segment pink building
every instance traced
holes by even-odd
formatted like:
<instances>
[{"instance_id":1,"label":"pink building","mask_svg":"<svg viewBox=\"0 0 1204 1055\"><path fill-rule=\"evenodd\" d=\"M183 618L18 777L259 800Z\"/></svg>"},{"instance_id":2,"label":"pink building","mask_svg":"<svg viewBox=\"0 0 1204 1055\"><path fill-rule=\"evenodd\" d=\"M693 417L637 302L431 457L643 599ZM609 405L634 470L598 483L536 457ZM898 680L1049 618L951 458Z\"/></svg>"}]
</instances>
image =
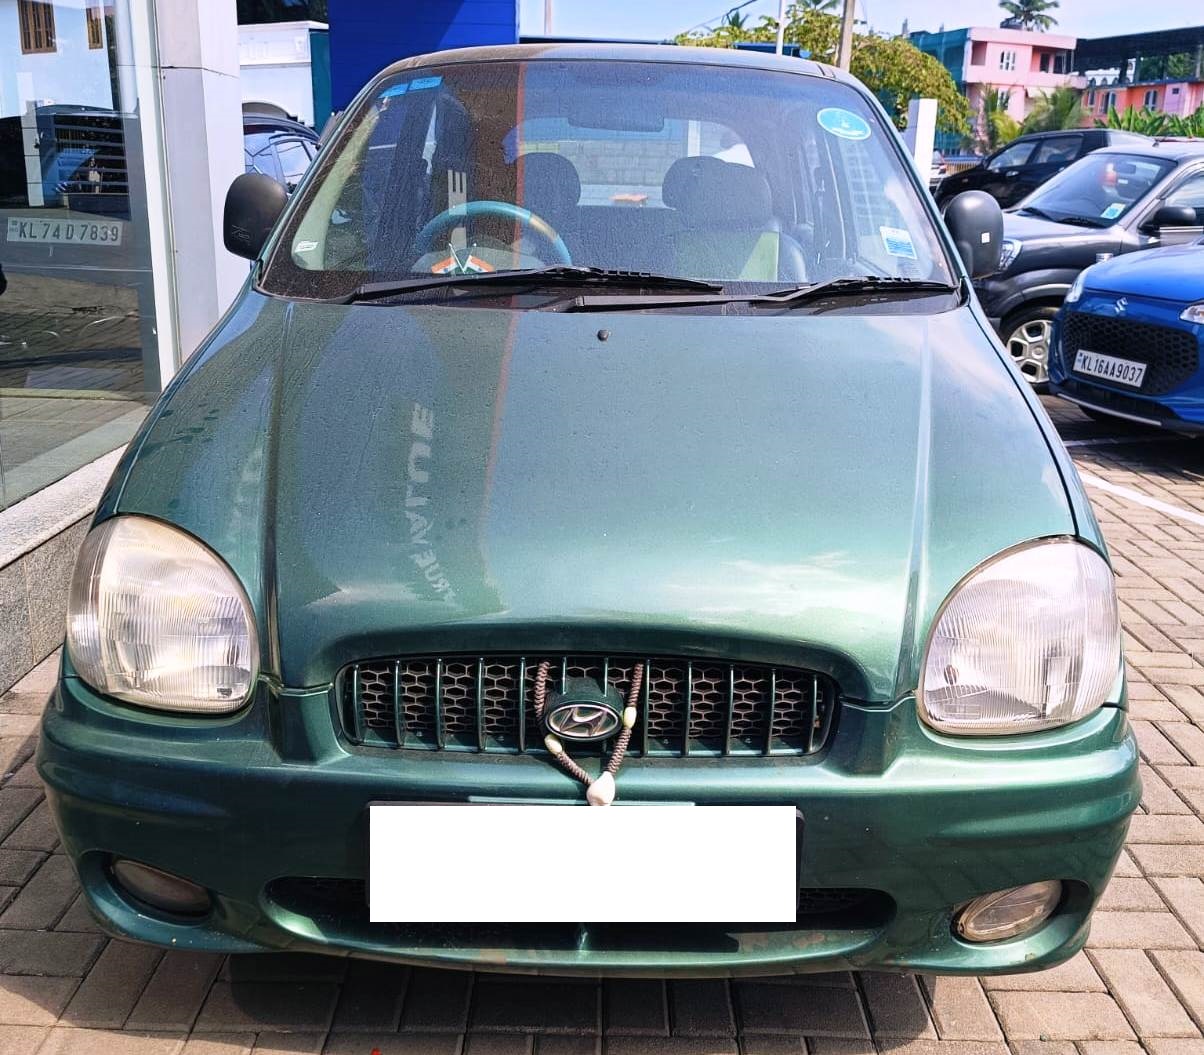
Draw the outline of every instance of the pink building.
<instances>
[{"instance_id":1,"label":"pink building","mask_svg":"<svg viewBox=\"0 0 1204 1055\"><path fill-rule=\"evenodd\" d=\"M979 115L978 135L984 134L981 115L984 91L992 88L1008 94L1008 114L1021 123L1037 101L1058 87L1084 88L1086 78L1073 74L1076 37L1014 29L975 27L968 30L963 80L972 111Z\"/></svg>"}]
</instances>

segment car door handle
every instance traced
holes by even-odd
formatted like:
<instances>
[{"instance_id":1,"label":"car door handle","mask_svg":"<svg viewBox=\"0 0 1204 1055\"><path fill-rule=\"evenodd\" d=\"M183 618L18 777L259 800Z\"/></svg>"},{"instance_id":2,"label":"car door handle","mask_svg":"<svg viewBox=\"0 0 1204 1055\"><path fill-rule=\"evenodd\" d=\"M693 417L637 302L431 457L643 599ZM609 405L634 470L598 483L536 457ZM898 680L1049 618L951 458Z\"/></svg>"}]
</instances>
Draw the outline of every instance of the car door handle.
<instances>
[{"instance_id":1,"label":"car door handle","mask_svg":"<svg viewBox=\"0 0 1204 1055\"><path fill-rule=\"evenodd\" d=\"M1009 179L1013 179L1018 178L1020 174L1019 171L1014 170L1006 173L1005 178Z\"/></svg>"}]
</instances>

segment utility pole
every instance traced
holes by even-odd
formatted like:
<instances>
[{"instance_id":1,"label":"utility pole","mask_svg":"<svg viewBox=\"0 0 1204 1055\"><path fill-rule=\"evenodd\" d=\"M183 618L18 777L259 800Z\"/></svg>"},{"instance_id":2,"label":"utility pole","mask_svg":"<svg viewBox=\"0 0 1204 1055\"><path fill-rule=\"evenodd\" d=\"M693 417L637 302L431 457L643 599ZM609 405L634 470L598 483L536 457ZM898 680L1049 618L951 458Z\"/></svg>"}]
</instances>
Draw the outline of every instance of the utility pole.
<instances>
[{"instance_id":1,"label":"utility pole","mask_svg":"<svg viewBox=\"0 0 1204 1055\"><path fill-rule=\"evenodd\" d=\"M844 0L839 49L837 56L837 66L846 71L850 68L854 22L855 18L855 0Z\"/></svg>"},{"instance_id":2,"label":"utility pole","mask_svg":"<svg viewBox=\"0 0 1204 1055\"><path fill-rule=\"evenodd\" d=\"M776 41L776 55L782 55L784 51L784 41L786 17L787 0L779 0L779 8Z\"/></svg>"},{"instance_id":3,"label":"utility pole","mask_svg":"<svg viewBox=\"0 0 1204 1055\"><path fill-rule=\"evenodd\" d=\"M550 36L552 31L553 11L553 0L544 0L544 9L543 32L545 36Z\"/></svg>"}]
</instances>

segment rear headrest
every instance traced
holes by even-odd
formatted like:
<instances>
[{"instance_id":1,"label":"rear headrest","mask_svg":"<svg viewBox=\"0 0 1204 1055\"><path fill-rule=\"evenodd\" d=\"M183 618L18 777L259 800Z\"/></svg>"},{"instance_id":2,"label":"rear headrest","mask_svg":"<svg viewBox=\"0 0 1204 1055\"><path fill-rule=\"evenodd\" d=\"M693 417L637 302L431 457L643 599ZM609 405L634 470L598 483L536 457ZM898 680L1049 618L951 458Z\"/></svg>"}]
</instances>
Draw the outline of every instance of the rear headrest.
<instances>
[{"instance_id":1,"label":"rear headrest","mask_svg":"<svg viewBox=\"0 0 1204 1055\"><path fill-rule=\"evenodd\" d=\"M688 222L706 222L709 226L745 228L763 226L772 219L772 200L769 185L762 175L752 167L703 156L678 159L668 170L662 183L662 198L665 203L681 212Z\"/></svg>"},{"instance_id":2,"label":"rear headrest","mask_svg":"<svg viewBox=\"0 0 1204 1055\"><path fill-rule=\"evenodd\" d=\"M522 190L522 204L535 213L550 219L554 216L578 205L581 193L581 181L576 168L571 161L556 152L535 151L522 156L523 185Z\"/></svg>"}]
</instances>

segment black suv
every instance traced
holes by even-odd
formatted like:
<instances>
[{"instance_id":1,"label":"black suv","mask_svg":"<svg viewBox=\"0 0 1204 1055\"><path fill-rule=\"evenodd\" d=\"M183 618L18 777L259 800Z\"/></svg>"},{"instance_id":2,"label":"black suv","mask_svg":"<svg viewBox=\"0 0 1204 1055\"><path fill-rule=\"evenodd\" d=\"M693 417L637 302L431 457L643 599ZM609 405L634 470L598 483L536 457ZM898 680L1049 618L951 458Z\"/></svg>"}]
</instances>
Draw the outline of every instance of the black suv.
<instances>
[{"instance_id":1,"label":"black suv","mask_svg":"<svg viewBox=\"0 0 1204 1055\"><path fill-rule=\"evenodd\" d=\"M942 206L955 195L970 190L982 190L992 195L1005 208L1017 203L1068 165L1094 150L1111 146L1130 147L1150 144L1150 138L1133 133L1109 129L1084 129L1030 134L1016 139L994 152L974 167L944 178L934 191L937 203Z\"/></svg>"},{"instance_id":2,"label":"black suv","mask_svg":"<svg viewBox=\"0 0 1204 1055\"><path fill-rule=\"evenodd\" d=\"M318 151L320 144L318 135L304 124L276 114L257 111L243 111L245 172L259 172L274 179L292 192Z\"/></svg>"},{"instance_id":3,"label":"black suv","mask_svg":"<svg viewBox=\"0 0 1204 1055\"><path fill-rule=\"evenodd\" d=\"M976 282L977 295L1019 369L1033 384L1045 384L1052 321L1079 272L1098 261L1122 253L1195 241L1204 233L1204 141L1161 141L1142 146L1099 150L1074 163L1004 215L1004 234L999 272Z\"/></svg>"}]
</instances>

